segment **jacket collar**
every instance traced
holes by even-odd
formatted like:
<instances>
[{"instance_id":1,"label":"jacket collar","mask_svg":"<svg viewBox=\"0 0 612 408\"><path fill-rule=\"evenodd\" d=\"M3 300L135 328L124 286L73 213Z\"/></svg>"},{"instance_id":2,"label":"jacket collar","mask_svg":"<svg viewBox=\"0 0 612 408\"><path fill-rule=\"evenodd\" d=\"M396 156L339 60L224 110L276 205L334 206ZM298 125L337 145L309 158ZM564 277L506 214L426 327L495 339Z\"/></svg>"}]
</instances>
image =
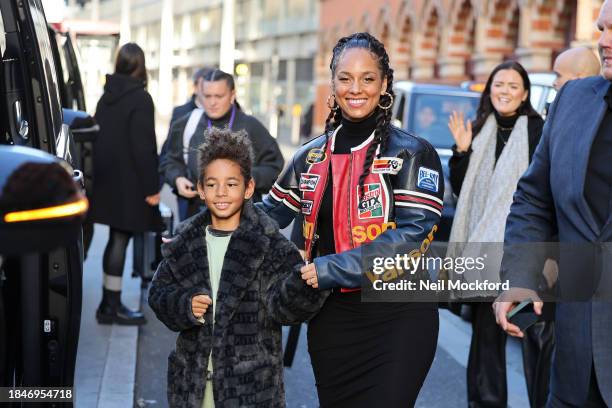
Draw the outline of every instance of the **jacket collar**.
<instances>
[{"instance_id":1,"label":"jacket collar","mask_svg":"<svg viewBox=\"0 0 612 408\"><path fill-rule=\"evenodd\" d=\"M352 153L367 149L374 139L375 131L372 132L372 133L364 142L357 146L352 147L351 150ZM343 124L340 124L334 131L331 137L331 141L330 146L332 154L334 151L335 145L335 141L338 131L342 128Z\"/></svg>"}]
</instances>

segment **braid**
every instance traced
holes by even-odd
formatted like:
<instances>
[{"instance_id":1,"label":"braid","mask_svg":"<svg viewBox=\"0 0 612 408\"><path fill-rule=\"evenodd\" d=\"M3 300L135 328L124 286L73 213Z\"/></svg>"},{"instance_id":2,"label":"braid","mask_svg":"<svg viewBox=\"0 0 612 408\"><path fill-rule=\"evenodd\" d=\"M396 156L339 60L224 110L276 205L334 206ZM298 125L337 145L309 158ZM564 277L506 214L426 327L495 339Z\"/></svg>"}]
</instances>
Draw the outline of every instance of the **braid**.
<instances>
[{"instance_id":1,"label":"braid","mask_svg":"<svg viewBox=\"0 0 612 408\"><path fill-rule=\"evenodd\" d=\"M390 126L392 119L392 109L388 109L384 110L381 109L384 115L384 121L381 126L382 126L381 147L380 151L382 152L386 150L388 141L390 134ZM392 68L388 68L387 73L387 94L382 97L380 103L383 106L388 106L391 102L391 98L394 98L395 96L393 89L393 82L394 72Z\"/></svg>"},{"instance_id":2,"label":"braid","mask_svg":"<svg viewBox=\"0 0 612 408\"><path fill-rule=\"evenodd\" d=\"M341 111L338 107L338 109L332 110L330 108L330 113L326 119L325 126L325 130L326 140L322 150L326 150L327 146L332 135L335 129L339 124L341 120L342 114L341 116Z\"/></svg>"}]
</instances>

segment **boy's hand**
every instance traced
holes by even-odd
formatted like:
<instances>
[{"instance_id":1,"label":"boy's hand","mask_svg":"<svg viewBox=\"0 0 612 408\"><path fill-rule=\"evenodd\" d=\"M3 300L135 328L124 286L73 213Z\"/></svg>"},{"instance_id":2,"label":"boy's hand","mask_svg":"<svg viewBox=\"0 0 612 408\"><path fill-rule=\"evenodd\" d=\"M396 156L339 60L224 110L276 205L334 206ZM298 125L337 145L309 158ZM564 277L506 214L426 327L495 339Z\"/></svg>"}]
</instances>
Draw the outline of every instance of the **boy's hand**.
<instances>
[{"instance_id":1,"label":"boy's hand","mask_svg":"<svg viewBox=\"0 0 612 408\"><path fill-rule=\"evenodd\" d=\"M301 273L301 277L305 282L305 283L314 288L318 288L318 279L316 271L315 264L313 263L309 263L302 267L300 271Z\"/></svg>"},{"instance_id":2,"label":"boy's hand","mask_svg":"<svg viewBox=\"0 0 612 408\"><path fill-rule=\"evenodd\" d=\"M198 319L202 319L208 308L212 303L211 298L207 295L196 295L192 297L192 312L194 316Z\"/></svg>"}]
</instances>

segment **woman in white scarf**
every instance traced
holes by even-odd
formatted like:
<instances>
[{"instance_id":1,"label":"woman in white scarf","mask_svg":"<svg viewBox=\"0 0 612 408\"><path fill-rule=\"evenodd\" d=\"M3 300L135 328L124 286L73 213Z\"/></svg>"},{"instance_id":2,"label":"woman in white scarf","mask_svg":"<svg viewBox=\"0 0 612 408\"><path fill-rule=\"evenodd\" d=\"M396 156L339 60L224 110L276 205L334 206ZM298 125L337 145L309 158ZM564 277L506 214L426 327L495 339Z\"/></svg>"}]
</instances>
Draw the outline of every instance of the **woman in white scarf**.
<instances>
[{"instance_id":1,"label":"woman in white scarf","mask_svg":"<svg viewBox=\"0 0 612 408\"><path fill-rule=\"evenodd\" d=\"M505 223L518 181L527 168L541 135L543 120L533 108L529 100L530 82L526 71L519 63L510 61L498 65L492 72L486 84L474 122L466 124L462 115L455 112L450 116L449 127L457 144L453 148L453 156L449 161L451 185L459 198L450 238L449 256L478 256L474 251L488 243L503 243ZM505 354L506 335L496 324L489 299L483 298L484 302L473 304L473 332L467 371L468 401L470 407L507 405ZM499 279L499 265L502 257L490 256L486 263L486 274L489 279ZM469 281L475 277L465 276Z\"/></svg>"}]
</instances>

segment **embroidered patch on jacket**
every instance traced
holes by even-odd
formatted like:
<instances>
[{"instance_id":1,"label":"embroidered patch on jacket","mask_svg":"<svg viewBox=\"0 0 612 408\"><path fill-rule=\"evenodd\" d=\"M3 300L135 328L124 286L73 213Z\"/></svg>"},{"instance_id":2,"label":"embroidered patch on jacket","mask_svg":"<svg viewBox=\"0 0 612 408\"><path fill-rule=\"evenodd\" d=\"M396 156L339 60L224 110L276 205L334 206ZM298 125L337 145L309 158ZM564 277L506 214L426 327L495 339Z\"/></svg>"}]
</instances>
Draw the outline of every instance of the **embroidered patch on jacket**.
<instances>
[{"instance_id":1,"label":"embroidered patch on jacket","mask_svg":"<svg viewBox=\"0 0 612 408\"><path fill-rule=\"evenodd\" d=\"M326 155L324 150L320 148L314 148L309 151L306 158L306 163L311 164L322 162L326 159Z\"/></svg>"},{"instance_id":2,"label":"embroidered patch on jacket","mask_svg":"<svg viewBox=\"0 0 612 408\"><path fill-rule=\"evenodd\" d=\"M420 167L418 171L418 176L417 187L422 189L427 190L434 192L438 192L439 178L439 174L437 171L424 167Z\"/></svg>"},{"instance_id":3,"label":"embroidered patch on jacket","mask_svg":"<svg viewBox=\"0 0 612 408\"><path fill-rule=\"evenodd\" d=\"M301 173L300 177L299 190L303 192L311 192L315 191L319 181L320 176L316 174L306 173Z\"/></svg>"},{"instance_id":4,"label":"embroidered patch on jacket","mask_svg":"<svg viewBox=\"0 0 612 408\"><path fill-rule=\"evenodd\" d=\"M309 200L301 200L301 210L302 214L306 215L310 215L312 211L313 205L313 201Z\"/></svg>"},{"instance_id":5,"label":"embroidered patch on jacket","mask_svg":"<svg viewBox=\"0 0 612 408\"><path fill-rule=\"evenodd\" d=\"M358 211L359 219L365 219L381 217L383 216L382 189L380 183L375 183L371 184L365 184L363 188L363 195L358 194Z\"/></svg>"},{"instance_id":6,"label":"embroidered patch on jacket","mask_svg":"<svg viewBox=\"0 0 612 408\"><path fill-rule=\"evenodd\" d=\"M388 174L397 175L401 169L403 164L403 159L392 157L382 157L373 161L372 170L371 172L375 174Z\"/></svg>"}]
</instances>

